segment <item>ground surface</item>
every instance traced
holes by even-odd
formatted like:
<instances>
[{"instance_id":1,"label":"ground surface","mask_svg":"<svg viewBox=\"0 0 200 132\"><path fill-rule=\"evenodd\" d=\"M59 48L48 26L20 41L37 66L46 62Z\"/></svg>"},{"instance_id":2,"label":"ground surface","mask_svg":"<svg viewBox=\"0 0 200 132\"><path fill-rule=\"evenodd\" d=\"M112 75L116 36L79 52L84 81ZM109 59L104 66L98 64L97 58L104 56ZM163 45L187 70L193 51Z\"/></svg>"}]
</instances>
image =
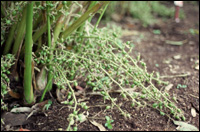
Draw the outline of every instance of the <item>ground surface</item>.
<instances>
[{"instance_id":1,"label":"ground surface","mask_svg":"<svg viewBox=\"0 0 200 132\"><path fill-rule=\"evenodd\" d=\"M143 60L147 63L147 67L149 72L155 71L160 73L161 76L169 76L163 79L173 84L173 86L170 90L170 95L177 95L178 106L185 112L186 122L194 125L199 129L199 70L195 67L199 65L199 34L192 35L189 31L192 29L199 29L199 6L191 3L183 6L186 18L178 24L174 23L172 20L168 20L147 28L143 28L139 23L138 25L128 22L122 22L117 24L128 31L121 37L125 41L132 41L135 45L135 49L133 55L140 53ZM87 100L90 108L85 114L89 114L91 118L80 124L78 124L78 130L83 131L99 131L98 128L89 121L94 120L104 126L105 122L106 122L104 117L107 115L111 116L114 121L112 124L113 128L111 131L149 131L176 131L176 126L167 117L161 116L157 111L147 107L139 110L133 109L129 109L130 104L125 102L119 95L113 94L114 97L118 97L118 102L122 104L121 107L131 113L133 118L125 120L119 113L120 112L116 109L104 111L105 107L102 97L96 96L89 96ZM67 117L70 111L65 105L59 104L56 100L52 98L53 103L46 113L47 116L41 114L33 115L30 120L26 125L21 126L32 131L36 130L39 131L62 130L66 130L68 123ZM167 44L165 40L178 41L182 41L185 43L179 46L175 45ZM191 114L191 108L195 109L197 116L193 117ZM162 32L158 36L152 32L158 29ZM187 85L187 88L177 88L178 84ZM175 75L183 75L185 74L190 74L184 77L179 77ZM94 104L99 104L99 106L93 108ZM12 129L19 129L19 126L18 126ZM9 128L2 128L3 131Z\"/></svg>"}]
</instances>

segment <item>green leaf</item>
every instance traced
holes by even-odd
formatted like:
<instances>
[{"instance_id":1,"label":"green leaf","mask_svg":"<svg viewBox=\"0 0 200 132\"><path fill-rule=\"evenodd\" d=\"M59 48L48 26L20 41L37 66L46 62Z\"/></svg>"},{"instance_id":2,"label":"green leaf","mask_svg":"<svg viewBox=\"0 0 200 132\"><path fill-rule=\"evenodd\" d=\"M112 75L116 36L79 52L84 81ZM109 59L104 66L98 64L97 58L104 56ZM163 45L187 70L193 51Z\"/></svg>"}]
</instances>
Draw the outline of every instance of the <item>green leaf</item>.
<instances>
[{"instance_id":1,"label":"green leaf","mask_svg":"<svg viewBox=\"0 0 200 132\"><path fill-rule=\"evenodd\" d=\"M109 116L105 116L105 117L107 121L111 119L110 118Z\"/></svg>"},{"instance_id":2,"label":"green leaf","mask_svg":"<svg viewBox=\"0 0 200 132\"><path fill-rule=\"evenodd\" d=\"M198 131L200 130L196 127L190 124L180 121L174 121L176 120L172 121L175 123L173 124L180 126L176 128L178 129L176 130L183 131Z\"/></svg>"},{"instance_id":3,"label":"green leaf","mask_svg":"<svg viewBox=\"0 0 200 132\"><path fill-rule=\"evenodd\" d=\"M161 31L159 30L153 30L153 33L157 35L161 34Z\"/></svg>"},{"instance_id":4,"label":"green leaf","mask_svg":"<svg viewBox=\"0 0 200 132\"><path fill-rule=\"evenodd\" d=\"M112 125L109 123L105 123L105 125L108 129L112 129Z\"/></svg>"}]
</instances>

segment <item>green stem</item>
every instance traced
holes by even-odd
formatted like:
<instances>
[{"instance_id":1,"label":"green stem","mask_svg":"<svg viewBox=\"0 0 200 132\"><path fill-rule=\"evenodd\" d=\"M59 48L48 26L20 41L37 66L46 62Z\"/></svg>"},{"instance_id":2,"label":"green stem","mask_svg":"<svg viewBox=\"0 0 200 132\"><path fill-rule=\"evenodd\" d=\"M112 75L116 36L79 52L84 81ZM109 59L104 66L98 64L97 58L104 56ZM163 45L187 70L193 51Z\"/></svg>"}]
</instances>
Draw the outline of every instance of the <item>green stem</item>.
<instances>
[{"instance_id":1,"label":"green stem","mask_svg":"<svg viewBox=\"0 0 200 132\"><path fill-rule=\"evenodd\" d=\"M17 31L17 35L15 41L12 52L12 54L16 55L20 48L21 43L22 44L24 36L26 25L26 16L27 12L26 14L27 10L27 7L25 7L23 11L22 18Z\"/></svg>"},{"instance_id":2,"label":"green stem","mask_svg":"<svg viewBox=\"0 0 200 132\"><path fill-rule=\"evenodd\" d=\"M3 17L7 15L6 14L2 3L1 4L1 13Z\"/></svg>"},{"instance_id":3,"label":"green stem","mask_svg":"<svg viewBox=\"0 0 200 132\"><path fill-rule=\"evenodd\" d=\"M97 2L98 1L91 1L90 6L89 4L88 10L92 8ZM85 25L85 22L79 27L78 31L81 33L82 33ZM93 16L92 16L87 20L90 22L91 22L91 20ZM83 38L82 40L84 40Z\"/></svg>"},{"instance_id":4,"label":"green stem","mask_svg":"<svg viewBox=\"0 0 200 132\"><path fill-rule=\"evenodd\" d=\"M51 47L52 49L51 35L51 30L50 32L51 27L50 16L49 12L50 13L48 4L50 4L49 0L48 2L47 0L47 25L48 39L48 47ZM44 89L48 89L46 90L44 91L48 91L47 90L50 91L52 88L52 81L53 75L51 73L51 71L50 73L49 71L48 76L48 80L47 81L49 85L47 85L49 86ZM49 68L50 72L52 69L52 67L50 64L48 68ZM53 53L52 55L51 53L49 58L53 58Z\"/></svg>"},{"instance_id":5,"label":"green stem","mask_svg":"<svg viewBox=\"0 0 200 132\"><path fill-rule=\"evenodd\" d=\"M40 14L36 21L35 21L33 25L33 29L36 29L41 21L42 21L42 13L40 11Z\"/></svg>"},{"instance_id":6,"label":"green stem","mask_svg":"<svg viewBox=\"0 0 200 132\"><path fill-rule=\"evenodd\" d=\"M63 26L63 24L65 16L63 15L61 16L60 17L57 22L57 24L54 30L54 33L52 45L50 45L53 50L51 51L52 53L50 55L49 59L52 60L53 58L53 52L56 46L57 41L59 37L59 35ZM51 79L53 75L54 74L49 73L48 76L48 82L51 81L52 83L52 79ZM52 85L49 85L48 90L49 92L52 88ZM51 64L49 67L50 71L52 68Z\"/></svg>"},{"instance_id":7,"label":"green stem","mask_svg":"<svg viewBox=\"0 0 200 132\"><path fill-rule=\"evenodd\" d=\"M9 52L12 45L12 44L14 37L15 30L17 26L17 23L14 23L12 26L7 39L5 47L3 52L4 56L5 54L9 54L7 53Z\"/></svg>"},{"instance_id":8,"label":"green stem","mask_svg":"<svg viewBox=\"0 0 200 132\"><path fill-rule=\"evenodd\" d=\"M96 13L100 8L104 6L108 3L109 3L107 0L106 2L98 3L90 9L87 11L79 18L71 25L65 30L61 36L63 37L61 38L65 38L67 37L74 31L82 25L88 18Z\"/></svg>"},{"instance_id":9,"label":"green stem","mask_svg":"<svg viewBox=\"0 0 200 132\"><path fill-rule=\"evenodd\" d=\"M107 8L109 4L109 3L104 7L103 11L100 16L94 28L94 30L98 27L99 23L101 20L102 16L103 16L105 11Z\"/></svg>"},{"instance_id":10,"label":"green stem","mask_svg":"<svg viewBox=\"0 0 200 132\"><path fill-rule=\"evenodd\" d=\"M47 35L48 41L48 47L51 47L52 46L51 42L52 44L51 39L51 33L50 28L51 30L51 25L49 13L50 13L49 8L49 3L50 5L49 1L46 2L47 6L47 31L48 35L47 33L48 37ZM49 72L48 77L48 81L46 82L48 82L46 86L44 91L43 92L40 102L42 102L47 91L47 90L51 90L52 86L52 82L53 76L51 73L51 72ZM49 71L53 70L52 69L52 67L50 64L49 66ZM50 57L50 59L52 55L51 53Z\"/></svg>"},{"instance_id":11,"label":"green stem","mask_svg":"<svg viewBox=\"0 0 200 132\"><path fill-rule=\"evenodd\" d=\"M53 42L51 42L50 25L51 25L50 23L49 10L48 8L50 7L47 7L47 24L48 28L47 26L48 32L48 46L52 48L53 50L52 50L50 55L49 58L51 61L53 58L53 51L54 51L56 44L57 40L59 37L59 35L63 26L63 24L65 16L63 15L61 15L57 22L56 26L54 30ZM45 89L43 93L43 95L40 101L43 101L43 99L47 91L50 91L52 88L52 83L53 75L50 71L49 73L48 75L47 86L46 85ZM52 71L52 67L53 66L49 65L49 70Z\"/></svg>"},{"instance_id":12,"label":"green stem","mask_svg":"<svg viewBox=\"0 0 200 132\"><path fill-rule=\"evenodd\" d=\"M97 2L98 1L91 1L91 3L88 9L88 10L92 8ZM91 22L92 18L92 16L87 20L90 22Z\"/></svg>"},{"instance_id":13,"label":"green stem","mask_svg":"<svg viewBox=\"0 0 200 132\"><path fill-rule=\"evenodd\" d=\"M45 31L46 33L47 28L47 24L45 24L35 32L33 36L33 42L36 42L41 36ZM56 20L60 17L61 13L57 13L59 14L55 17ZM50 22L52 25L53 21L53 20L51 20Z\"/></svg>"},{"instance_id":14,"label":"green stem","mask_svg":"<svg viewBox=\"0 0 200 132\"><path fill-rule=\"evenodd\" d=\"M35 55L38 56L39 54L40 49L41 51L42 41L42 37L40 37L38 41L37 50L35 51Z\"/></svg>"},{"instance_id":15,"label":"green stem","mask_svg":"<svg viewBox=\"0 0 200 132\"><path fill-rule=\"evenodd\" d=\"M26 30L25 47L25 55L24 59L25 61L24 78L24 95L26 103L30 104L34 102L34 97L32 83L32 62L31 64L32 60L32 47L33 43L32 38L32 29L33 13L33 2L31 2L27 4L27 10L26 23L27 27L26 25Z\"/></svg>"},{"instance_id":16,"label":"green stem","mask_svg":"<svg viewBox=\"0 0 200 132\"><path fill-rule=\"evenodd\" d=\"M49 88L51 84L52 86L52 81L49 81L48 82L45 88L41 97L40 102L42 102L48 89L48 86ZM52 75L50 79L52 80L53 78L53 77Z\"/></svg>"}]
</instances>

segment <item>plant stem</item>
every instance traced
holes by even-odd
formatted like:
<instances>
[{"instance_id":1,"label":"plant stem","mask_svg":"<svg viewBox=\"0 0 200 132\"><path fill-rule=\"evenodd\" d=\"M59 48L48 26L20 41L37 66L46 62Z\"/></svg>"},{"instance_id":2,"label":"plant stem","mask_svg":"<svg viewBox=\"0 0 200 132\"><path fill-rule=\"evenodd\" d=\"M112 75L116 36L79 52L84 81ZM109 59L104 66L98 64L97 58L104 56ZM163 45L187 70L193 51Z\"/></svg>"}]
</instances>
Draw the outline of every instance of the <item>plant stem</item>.
<instances>
[{"instance_id":1,"label":"plant stem","mask_svg":"<svg viewBox=\"0 0 200 132\"><path fill-rule=\"evenodd\" d=\"M47 24L45 24L35 32L33 36L33 42L36 42L41 36L45 31L46 33L47 28ZM54 18L57 19L60 17L61 13L57 13L59 14ZM53 21L53 20L51 20L50 22L52 25Z\"/></svg>"},{"instance_id":2,"label":"plant stem","mask_svg":"<svg viewBox=\"0 0 200 132\"><path fill-rule=\"evenodd\" d=\"M103 16L105 11L107 8L109 4L109 2L104 8L96 24L94 28L94 30L98 27L99 23L101 20L102 16Z\"/></svg>"},{"instance_id":3,"label":"plant stem","mask_svg":"<svg viewBox=\"0 0 200 132\"><path fill-rule=\"evenodd\" d=\"M6 15L2 2L1 4L1 14L4 18Z\"/></svg>"},{"instance_id":4,"label":"plant stem","mask_svg":"<svg viewBox=\"0 0 200 132\"><path fill-rule=\"evenodd\" d=\"M32 83L32 62L31 64L32 60L32 47L33 43L32 38L32 29L33 13L33 2L31 2L27 4L27 10L26 23L27 27L26 25L26 30L25 47L25 58L24 56L25 61L24 78L24 95L26 103L30 104L34 102L34 97Z\"/></svg>"},{"instance_id":5,"label":"plant stem","mask_svg":"<svg viewBox=\"0 0 200 132\"><path fill-rule=\"evenodd\" d=\"M54 33L52 45L48 45L53 49L51 52L52 52L50 55L49 59L52 60L53 58L53 52L55 48L56 46L57 40L59 37L59 35L63 26L63 24L65 16L63 15L61 15L57 22L55 29L54 28ZM49 73L48 76L48 82L51 81L52 83L52 79L51 79L53 75L54 74ZM49 92L52 88L52 85L49 85L48 90ZM51 64L49 67L50 71L52 68Z\"/></svg>"},{"instance_id":6,"label":"plant stem","mask_svg":"<svg viewBox=\"0 0 200 132\"><path fill-rule=\"evenodd\" d=\"M88 10L92 8L97 2L98 1L91 1L91 3L89 7L88 6ZM92 16L87 20L90 22L91 22L92 18Z\"/></svg>"},{"instance_id":7,"label":"plant stem","mask_svg":"<svg viewBox=\"0 0 200 132\"><path fill-rule=\"evenodd\" d=\"M47 2L47 26L48 40L48 47L51 47L52 49L51 35L51 30L50 32L51 27L50 16L49 12L50 13L48 4L50 4L48 0ZM52 78L53 75L51 73L51 71L50 73L49 71L48 76L48 80L47 81L49 85L47 85L49 86L44 89L48 89L46 90L50 91L52 87L52 80L53 76ZM49 68L50 72L52 69L52 67L50 64L48 68ZM53 55L51 53L49 58L52 58Z\"/></svg>"},{"instance_id":8,"label":"plant stem","mask_svg":"<svg viewBox=\"0 0 200 132\"><path fill-rule=\"evenodd\" d=\"M26 18L27 10L27 6L26 6L23 11L22 18L17 31L17 35L15 41L12 51L12 54L16 55L17 53L20 49L20 45L22 44L23 40L26 27Z\"/></svg>"},{"instance_id":9,"label":"plant stem","mask_svg":"<svg viewBox=\"0 0 200 132\"><path fill-rule=\"evenodd\" d=\"M7 39L5 47L3 52L4 56L6 53L7 55L10 50L14 37L15 30L17 26L17 23L14 23L12 26Z\"/></svg>"},{"instance_id":10,"label":"plant stem","mask_svg":"<svg viewBox=\"0 0 200 132\"><path fill-rule=\"evenodd\" d=\"M79 18L71 25L65 30L61 36L63 37L61 38L65 38L67 37L74 31L84 23L89 17L93 15L102 7L108 3L109 3L107 0L106 2L98 3L89 10L87 11Z\"/></svg>"},{"instance_id":11,"label":"plant stem","mask_svg":"<svg viewBox=\"0 0 200 132\"><path fill-rule=\"evenodd\" d=\"M49 8L47 5L47 21L48 37L48 45L51 49L52 47L51 53L49 57L49 58L52 62L53 56L53 52L55 48L57 41L58 38L60 33L63 26L63 24L65 16L63 15L61 15L57 22L56 26L54 30L53 42L51 42L50 26L51 25L49 13ZM52 88L52 84L53 74L50 72L49 71L47 83L48 84L45 88L45 89L43 93L43 95L40 101L43 101L43 99L47 91L50 91ZM50 64L49 67L48 67L50 71L52 71L52 67Z\"/></svg>"}]
</instances>

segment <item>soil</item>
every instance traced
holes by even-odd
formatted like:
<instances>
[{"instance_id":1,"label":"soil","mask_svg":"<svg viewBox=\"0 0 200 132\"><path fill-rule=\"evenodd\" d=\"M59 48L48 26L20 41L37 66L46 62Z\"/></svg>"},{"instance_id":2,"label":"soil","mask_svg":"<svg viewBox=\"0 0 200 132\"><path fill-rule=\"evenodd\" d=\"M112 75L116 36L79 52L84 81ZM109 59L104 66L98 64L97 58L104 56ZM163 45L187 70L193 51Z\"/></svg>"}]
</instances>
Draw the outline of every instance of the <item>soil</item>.
<instances>
[{"instance_id":1,"label":"soil","mask_svg":"<svg viewBox=\"0 0 200 132\"><path fill-rule=\"evenodd\" d=\"M199 32L199 5L196 5L190 2L184 4L183 9L185 13L185 18L180 23L176 23L172 20L161 21L155 25L144 28L139 24L131 23L125 20L131 18L124 18L125 21L118 23L117 24L128 31L130 34L125 33L122 37L123 42L131 41L135 44L135 49L132 54L134 56L140 53L142 59L146 62L149 73L153 71L160 73L160 76L167 76L162 80L168 81L174 85L170 90L170 95L176 95L179 107L184 111L187 123L191 124L199 128L199 71L197 68L199 64L199 34L191 34L189 29L197 29ZM107 101L105 105L102 97L96 95L85 97L85 98L88 103L89 109L84 114L89 114L90 118L77 126L79 131L99 131L98 127L89 122L93 120L103 125L106 123L105 116L110 116L115 121L112 123L113 129L106 129L110 131L176 131L177 126L173 124L173 122L166 117L159 114L159 112L151 108L147 107L140 109L130 109L130 103L121 98L118 94L111 95L118 98L118 103L121 103L121 108L127 110L131 115L132 119L124 119L124 117L119 114L120 112L116 109L110 109L105 111L106 104L111 103ZM20 126L16 126L11 130L19 130L19 127L33 131L45 131L66 130L69 121L67 120L69 113L73 112L67 106L57 102L53 95L45 98L51 98L52 102L53 102L50 108L44 113L37 114L30 117L29 121ZM176 45L168 44L165 40L176 41L183 41L183 45ZM193 117L191 113L191 108L194 108L198 116ZM178 84L187 85L187 88L177 88ZM160 30L162 34L154 34L153 30ZM5 126L0 129L3 130L9 130ZM85 110L80 109L80 113ZM177 76L178 75L183 75L183 77ZM83 97L79 97L80 100ZM98 106L94 106L98 104Z\"/></svg>"}]
</instances>

